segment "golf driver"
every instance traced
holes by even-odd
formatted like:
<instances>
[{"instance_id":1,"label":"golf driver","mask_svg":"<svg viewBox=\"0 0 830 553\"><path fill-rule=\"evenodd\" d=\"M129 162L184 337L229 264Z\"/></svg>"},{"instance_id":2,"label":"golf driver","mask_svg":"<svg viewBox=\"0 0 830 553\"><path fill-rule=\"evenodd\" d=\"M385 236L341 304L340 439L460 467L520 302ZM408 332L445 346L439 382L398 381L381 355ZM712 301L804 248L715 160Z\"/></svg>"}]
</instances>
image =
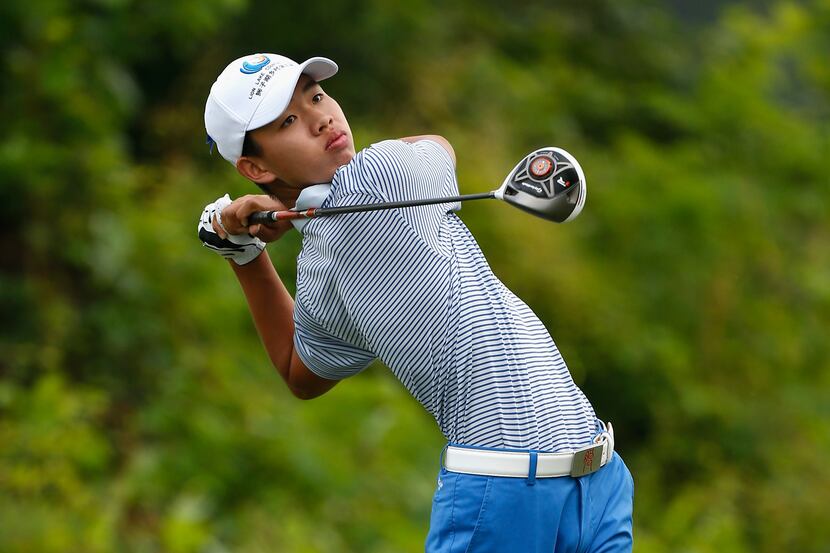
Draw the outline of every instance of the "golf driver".
<instances>
[{"instance_id":1,"label":"golf driver","mask_svg":"<svg viewBox=\"0 0 830 553\"><path fill-rule=\"evenodd\" d=\"M547 147L538 149L524 157L506 177L501 187L491 192L417 200L374 203L369 204L300 210L254 212L249 218L250 224L268 223L282 220L307 219L340 214L485 199L500 199L527 212L553 222L562 223L572 220L578 216L584 205L587 192L584 174L579 164L573 156L564 150L556 147Z\"/></svg>"}]
</instances>

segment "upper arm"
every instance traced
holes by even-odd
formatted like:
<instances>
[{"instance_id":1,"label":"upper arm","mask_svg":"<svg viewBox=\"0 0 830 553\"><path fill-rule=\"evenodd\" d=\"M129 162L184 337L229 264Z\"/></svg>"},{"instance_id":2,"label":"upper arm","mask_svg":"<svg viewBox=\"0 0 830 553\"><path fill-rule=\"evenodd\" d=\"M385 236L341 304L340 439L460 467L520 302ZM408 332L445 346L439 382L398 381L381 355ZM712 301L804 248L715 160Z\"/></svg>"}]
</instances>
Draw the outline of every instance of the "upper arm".
<instances>
[{"instance_id":1,"label":"upper arm","mask_svg":"<svg viewBox=\"0 0 830 553\"><path fill-rule=\"evenodd\" d=\"M301 399L312 399L324 394L334 387L339 381L321 377L317 375L309 369L297 354L296 349L294 349L291 356L289 374L287 381L288 386L294 396Z\"/></svg>"},{"instance_id":2,"label":"upper arm","mask_svg":"<svg viewBox=\"0 0 830 553\"><path fill-rule=\"evenodd\" d=\"M449 146L443 138L434 134L380 142L364 150L361 162L362 177L367 187L375 191L387 202L396 201L423 200L449 197L458 195L458 186L453 160L449 152L440 141ZM435 234L449 211L456 211L461 207L457 202L433 204L405 209L393 210L397 217L403 217L421 234Z\"/></svg>"},{"instance_id":3,"label":"upper arm","mask_svg":"<svg viewBox=\"0 0 830 553\"><path fill-rule=\"evenodd\" d=\"M452 160L454 167L456 164L456 159L453 147L451 145L445 138L439 135L420 135L418 136L406 137L399 139L405 142L412 143L422 140L431 140L439 144L448 154Z\"/></svg>"},{"instance_id":4,"label":"upper arm","mask_svg":"<svg viewBox=\"0 0 830 553\"><path fill-rule=\"evenodd\" d=\"M311 398L326 392L340 380L357 374L364 369L375 359L375 355L366 349L348 341L320 323L305 304L302 286L298 285L297 299L294 311L294 346L292 352L289 386L297 397ZM329 313L326 320L332 325L332 317L339 320L337 313Z\"/></svg>"}]
</instances>

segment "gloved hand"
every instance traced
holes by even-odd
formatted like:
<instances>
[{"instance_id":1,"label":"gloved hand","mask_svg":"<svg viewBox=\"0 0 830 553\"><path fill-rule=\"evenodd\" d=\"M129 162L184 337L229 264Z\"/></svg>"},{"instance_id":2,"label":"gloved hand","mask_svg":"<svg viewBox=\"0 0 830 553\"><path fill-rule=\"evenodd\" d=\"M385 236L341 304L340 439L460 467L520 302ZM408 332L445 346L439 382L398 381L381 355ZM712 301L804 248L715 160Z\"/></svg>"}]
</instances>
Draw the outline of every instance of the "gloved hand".
<instances>
[{"instance_id":1,"label":"gloved hand","mask_svg":"<svg viewBox=\"0 0 830 553\"><path fill-rule=\"evenodd\" d=\"M236 264L241 266L251 262L261 253L266 244L261 240L249 234L240 234L236 235L227 233L227 238L221 238L214 229L211 221L215 218L219 226L224 230L221 220L221 211L233 202L227 194L207 205L203 211L197 228L199 237L204 246L208 247L227 259L232 259Z\"/></svg>"}]
</instances>

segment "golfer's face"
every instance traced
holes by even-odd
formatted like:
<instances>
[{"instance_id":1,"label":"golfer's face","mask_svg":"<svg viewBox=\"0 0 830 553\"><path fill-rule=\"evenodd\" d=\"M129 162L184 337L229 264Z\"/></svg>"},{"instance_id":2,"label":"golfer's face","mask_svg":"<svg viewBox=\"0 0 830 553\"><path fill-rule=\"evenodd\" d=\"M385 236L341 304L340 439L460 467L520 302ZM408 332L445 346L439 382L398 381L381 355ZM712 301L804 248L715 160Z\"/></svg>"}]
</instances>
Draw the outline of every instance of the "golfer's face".
<instances>
[{"instance_id":1,"label":"golfer's face","mask_svg":"<svg viewBox=\"0 0 830 553\"><path fill-rule=\"evenodd\" d=\"M267 169L275 173L284 184L293 188L301 188L314 184L330 182L337 168L350 162L355 153L352 135L344 114L336 101L325 94L321 87L307 75L302 75L296 87L290 103L284 112L276 120L262 128L251 131L253 137L262 148L262 160Z\"/></svg>"}]
</instances>

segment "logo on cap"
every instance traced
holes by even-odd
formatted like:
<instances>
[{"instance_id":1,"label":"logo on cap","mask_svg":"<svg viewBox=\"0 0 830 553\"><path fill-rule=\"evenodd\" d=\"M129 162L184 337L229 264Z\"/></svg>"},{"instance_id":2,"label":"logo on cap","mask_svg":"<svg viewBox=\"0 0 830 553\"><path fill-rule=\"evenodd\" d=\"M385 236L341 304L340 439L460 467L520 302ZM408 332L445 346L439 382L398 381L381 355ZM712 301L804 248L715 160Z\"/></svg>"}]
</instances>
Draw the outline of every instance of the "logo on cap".
<instances>
[{"instance_id":1,"label":"logo on cap","mask_svg":"<svg viewBox=\"0 0 830 553\"><path fill-rule=\"evenodd\" d=\"M255 56L250 60L244 61L239 71L245 74L253 74L258 72L270 62L270 59L264 55L260 54Z\"/></svg>"}]
</instances>

